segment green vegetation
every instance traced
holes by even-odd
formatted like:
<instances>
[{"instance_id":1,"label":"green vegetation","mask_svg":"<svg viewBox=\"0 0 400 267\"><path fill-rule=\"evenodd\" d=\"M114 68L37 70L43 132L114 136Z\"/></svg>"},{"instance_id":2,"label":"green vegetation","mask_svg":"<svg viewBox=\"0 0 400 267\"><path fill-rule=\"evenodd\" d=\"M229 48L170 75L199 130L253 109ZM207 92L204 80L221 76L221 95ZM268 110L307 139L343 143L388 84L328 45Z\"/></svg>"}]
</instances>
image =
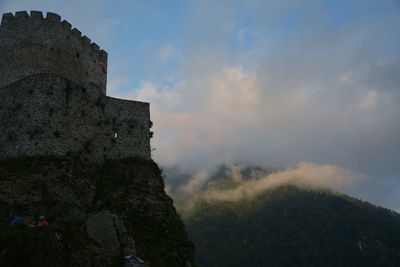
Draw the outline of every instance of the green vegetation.
<instances>
[{"instance_id":1,"label":"green vegetation","mask_svg":"<svg viewBox=\"0 0 400 267\"><path fill-rule=\"evenodd\" d=\"M189 235L196 245L197 262L202 266L212 267L228 266L232 267L239 266L380 266L400 266L400 217L397 213L342 195L334 194L328 191L306 190L291 186L285 186L266 192L253 200L247 200L236 203L228 203L218 204L202 203L198 204L195 215L187 220L187 228Z\"/></svg>"}]
</instances>

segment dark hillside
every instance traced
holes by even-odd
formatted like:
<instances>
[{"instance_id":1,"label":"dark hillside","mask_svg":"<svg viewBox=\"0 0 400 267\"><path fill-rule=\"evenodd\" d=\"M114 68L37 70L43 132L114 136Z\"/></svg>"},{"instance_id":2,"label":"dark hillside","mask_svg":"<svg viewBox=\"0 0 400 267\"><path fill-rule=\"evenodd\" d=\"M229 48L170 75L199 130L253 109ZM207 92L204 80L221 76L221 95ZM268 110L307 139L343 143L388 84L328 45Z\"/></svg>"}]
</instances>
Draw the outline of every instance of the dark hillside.
<instances>
[{"instance_id":1,"label":"dark hillside","mask_svg":"<svg viewBox=\"0 0 400 267\"><path fill-rule=\"evenodd\" d=\"M291 186L285 186L266 192L254 200L233 204L228 203L216 205L202 203L198 206L196 215L188 219L187 224L189 234L196 246L197 260L200 265L210 267L233 266L256 266L260 267L285 266L400 266L400 216L396 213L344 195L340 195L325 191L306 190Z\"/></svg>"}]
</instances>

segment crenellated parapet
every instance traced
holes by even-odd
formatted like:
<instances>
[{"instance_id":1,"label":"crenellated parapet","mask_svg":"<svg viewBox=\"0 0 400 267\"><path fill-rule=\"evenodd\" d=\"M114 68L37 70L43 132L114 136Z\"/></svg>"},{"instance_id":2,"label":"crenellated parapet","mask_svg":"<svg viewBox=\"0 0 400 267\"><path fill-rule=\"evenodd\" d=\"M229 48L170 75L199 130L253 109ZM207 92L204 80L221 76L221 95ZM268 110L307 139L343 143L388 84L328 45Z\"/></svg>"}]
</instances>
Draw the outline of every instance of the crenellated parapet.
<instances>
[{"instance_id":1,"label":"crenellated parapet","mask_svg":"<svg viewBox=\"0 0 400 267\"><path fill-rule=\"evenodd\" d=\"M151 135L150 110L148 103L118 99L106 96L107 60L107 53L70 24L55 13L47 13L45 18L41 12L33 11L29 14L23 11L3 14L0 29L0 159L27 156L64 156L69 155L85 161L100 162L107 158L116 159L132 157L151 158L150 139Z\"/></svg>"},{"instance_id":2,"label":"crenellated parapet","mask_svg":"<svg viewBox=\"0 0 400 267\"><path fill-rule=\"evenodd\" d=\"M68 21L64 20L57 14L48 12L44 18L42 12L36 11L31 11L29 15L26 11L21 11L14 14L10 13L3 14L0 29L0 88L4 87L33 74L55 74L66 78L84 86L95 85L105 94L106 92L107 68L107 52L100 50L100 47L86 36L82 36L81 32L77 29L72 27Z\"/></svg>"}]
</instances>

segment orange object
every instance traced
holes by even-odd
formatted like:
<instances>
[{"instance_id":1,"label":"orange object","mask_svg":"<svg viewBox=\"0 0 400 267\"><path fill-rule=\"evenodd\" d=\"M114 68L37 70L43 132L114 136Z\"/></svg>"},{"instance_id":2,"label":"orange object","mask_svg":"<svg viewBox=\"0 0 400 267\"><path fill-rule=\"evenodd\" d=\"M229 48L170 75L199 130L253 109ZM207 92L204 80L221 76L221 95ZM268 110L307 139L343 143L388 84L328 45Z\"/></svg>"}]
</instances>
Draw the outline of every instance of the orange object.
<instances>
[{"instance_id":1,"label":"orange object","mask_svg":"<svg viewBox=\"0 0 400 267\"><path fill-rule=\"evenodd\" d=\"M42 230L48 227L49 223L45 220L41 221L39 221L36 226L38 228L36 229Z\"/></svg>"}]
</instances>

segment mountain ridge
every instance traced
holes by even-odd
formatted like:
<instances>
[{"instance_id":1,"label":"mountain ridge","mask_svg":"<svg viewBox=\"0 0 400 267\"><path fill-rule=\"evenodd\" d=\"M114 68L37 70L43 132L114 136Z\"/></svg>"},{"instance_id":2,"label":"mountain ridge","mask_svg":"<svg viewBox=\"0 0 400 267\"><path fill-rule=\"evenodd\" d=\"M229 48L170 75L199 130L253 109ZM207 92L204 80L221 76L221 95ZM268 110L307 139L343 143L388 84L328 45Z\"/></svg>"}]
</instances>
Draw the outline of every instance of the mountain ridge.
<instances>
[{"instance_id":1,"label":"mountain ridge","mask_svg":"<svg viewBox=\"0 0 400 267\"><path fill-rule=\"evenodd\" d=\"M341 194L326 190L300 188L292 185L285 185L265 192L252 200L245 200L240 203L201 203L194 215L185 219L189 235L196 246L196 260L202 266L280 266L398 266L400 262L400 215L393 211ZM238 209L244 206L248 209Z\"/></svg>"}]
</instances>

